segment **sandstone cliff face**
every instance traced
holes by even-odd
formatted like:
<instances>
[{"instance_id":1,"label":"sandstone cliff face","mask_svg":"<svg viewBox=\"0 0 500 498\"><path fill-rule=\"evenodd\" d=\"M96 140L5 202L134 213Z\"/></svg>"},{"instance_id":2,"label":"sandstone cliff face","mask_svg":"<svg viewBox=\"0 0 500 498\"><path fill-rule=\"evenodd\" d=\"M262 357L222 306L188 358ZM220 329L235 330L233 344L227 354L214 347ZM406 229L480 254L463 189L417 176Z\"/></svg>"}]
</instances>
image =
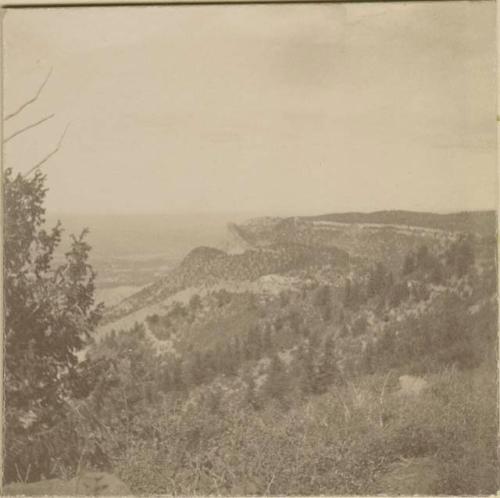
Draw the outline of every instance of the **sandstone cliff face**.
<instances>
[{"instance_id":1,"label":"sandstone cliff face","mask_svg":"<svg viewBox=\"0 0 500 498\"><path fill-rule=\"evenodd\" d=\"M309 247L334 247L346 251L352 256L401 265L405 254L410 250L415 250L423 243L433 250L438 250L457 237L458 233L438 228L434 228L396 224L338 222L326 220L312 220L300 218L284 218L271 224L254 222L241 224L236 227L240 237L256 247L266 247L276 244L284 245L289 244L296 244Z\"/></svg>"},{"instance_id":2,"label":"sandstone cliff face","mask_svg":"<svg viewBox=\"0 0 500 498\"><path fill-rule=\"evenodd\" d=\"M45 495L54 496L126 496L132 494L128 487L117 477L113 474L102 472L89 472L69 480L51 479L30 483L14 483L4 486L2 496L9 496L22 495L29 496L41 496Z\"/></svg>"}]
</instances>

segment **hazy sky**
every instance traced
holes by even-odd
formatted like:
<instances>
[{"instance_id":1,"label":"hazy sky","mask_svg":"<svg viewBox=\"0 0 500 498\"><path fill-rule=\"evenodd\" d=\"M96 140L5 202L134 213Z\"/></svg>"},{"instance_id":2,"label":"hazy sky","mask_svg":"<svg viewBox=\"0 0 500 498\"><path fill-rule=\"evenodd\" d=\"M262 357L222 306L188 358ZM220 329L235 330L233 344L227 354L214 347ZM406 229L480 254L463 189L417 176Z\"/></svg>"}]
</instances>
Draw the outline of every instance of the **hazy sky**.
<instances>
[{"instance_id":1,"label":"hazy sky","mask_svg":"<svg viewBox=\"0 0 500 498\"><path fill-rule=\"evenodd\" d=\"M5 109L7 113L32 95L51 67L54 71L38 101L4 130L5 135L47 114L56 113L56 118L8 143L5 162L17 170L26 170L54 146L67 123L71 123L60 152L45 167L49 183L48 206L51 211L84 213L211 212L245 211L266 214L297 214L394 208L441 211L494 208L496 200L495 2L414 3L398 4L348 4L49 9L9 11L4 20Z\"/></svg>"}]
</instances>

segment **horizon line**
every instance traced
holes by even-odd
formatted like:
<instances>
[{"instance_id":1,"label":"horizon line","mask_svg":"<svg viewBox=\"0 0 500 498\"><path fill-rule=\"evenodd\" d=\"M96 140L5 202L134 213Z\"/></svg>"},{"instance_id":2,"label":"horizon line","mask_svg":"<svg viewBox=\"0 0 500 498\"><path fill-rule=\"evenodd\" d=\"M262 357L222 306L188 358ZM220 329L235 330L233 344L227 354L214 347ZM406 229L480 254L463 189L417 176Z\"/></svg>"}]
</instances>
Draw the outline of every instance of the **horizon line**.
<instances>
[{"instance_id":1,"label":"horizon line","mask_svg":"<svg viewBox=\"0 0 500 498\"><path fill-rule=\"evenodd\" d=\"M398 208L379 208L381 209L361 210L327 210L317 211L313 213L299 214L289 211L263 211L259 210L237 211L226 210L210 211L148 211L126 212L92 212L78 211L46 210L45 216L91 216L95 217L102 216L166 216L224 216L228 215L239 216L282 217L303 217L318 216L336 214L370 214L386 212L401 212L423 214L448 215L467 213L496 212L499 210L495 208L453 209L451 210L425 210Z\"/></svg>"}]
</instances>

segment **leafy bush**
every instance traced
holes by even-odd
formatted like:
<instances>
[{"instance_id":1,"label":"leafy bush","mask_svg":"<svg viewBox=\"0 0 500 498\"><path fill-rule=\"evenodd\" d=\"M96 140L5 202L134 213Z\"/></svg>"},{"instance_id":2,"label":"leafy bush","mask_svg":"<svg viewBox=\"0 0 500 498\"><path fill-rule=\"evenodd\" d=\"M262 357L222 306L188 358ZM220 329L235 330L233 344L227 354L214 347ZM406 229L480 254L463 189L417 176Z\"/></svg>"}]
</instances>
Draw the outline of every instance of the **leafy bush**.
<instances>
[{"instance_id":1,"label":"leafy bush","mask_svg":"<svg viewBox=\"0 0 500 498\"><path fill-rule=\"evenodd\" d=\"M145 405L139 415L133 416L130 427L115 424L112 428L116 440L129 442L120 450L114 447L113 468L135 493L213 494L231 495L246 494L369 494L376 491L379 479L401 458L415 459L432 458L439 480L432 482L434 493L492 493L496 488L496 466L495 439L497 423L494 407L496 398L495 383L486 367L480 370L461 372L452 368L428 377L428 388L418 395L411 397L400 395L396 376L375 375L359 378L356 384L334 385L327 393L284 407L279 399L267 401L257 412L249 407L243 393L227 385L212 386L220 400L215 406L202 388L183 398L167 396L154 405Z\"/></svg>"}]
</instances>

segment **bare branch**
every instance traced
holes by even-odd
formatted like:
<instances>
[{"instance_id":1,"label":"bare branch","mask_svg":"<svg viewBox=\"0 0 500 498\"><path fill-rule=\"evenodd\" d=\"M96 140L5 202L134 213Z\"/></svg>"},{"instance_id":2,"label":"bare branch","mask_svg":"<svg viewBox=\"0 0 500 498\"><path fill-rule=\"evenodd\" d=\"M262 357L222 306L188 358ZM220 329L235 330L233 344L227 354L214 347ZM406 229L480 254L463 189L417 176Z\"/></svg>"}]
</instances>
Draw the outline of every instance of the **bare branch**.
<instances>
[{"instance_id":1,"label":"bare branch","mask_svg":"<svg viewBox=\"0 0 500 498\"><path fill-rule=\"evenodd\" d=\"M20 129L10 135L3 140L4 145L5 144L17 136L51 119L56 115L54 113L43 118Z\"/></svg>"},{"instance_id":2,"label":"bare branch","mask_svg":"<svg viewBox=\"0 0 500 498\"><path fill-rule=\"evenodd\" d=\"M30 99L25 102L18 108L14 111L4 116L4 120L6 121L20 114L23 110L36 101L39 97L50 77L52 72L52 68L50 68L49 72L34 96Z\"/></svg>"},{"instance_id":3,"label":"bare branch","mask_svg":"<svg viewBox=\"0 0 500 498\"><path fill-rule=\"evenodd\" d=\"M266 491L265 494L268 495L270 494L270 490L272 485L274 482L275 476L275 472L273 472L270 480L267 485Z\"/></svg>"},{"instance_id":4,"label":"bare branch","mask_svg":"<svg viewBox=\"0 0 500 498\"><path fill-rule=\"evenodd\" d=\"M41 160L26 173L22 176L26 177L28 176L33 172L40 168L44 164L54 155L58 152L62 144L64 138L69 127L69 124L68 124L62 134L55 148Z\"/></svg>"}]
</instances>

